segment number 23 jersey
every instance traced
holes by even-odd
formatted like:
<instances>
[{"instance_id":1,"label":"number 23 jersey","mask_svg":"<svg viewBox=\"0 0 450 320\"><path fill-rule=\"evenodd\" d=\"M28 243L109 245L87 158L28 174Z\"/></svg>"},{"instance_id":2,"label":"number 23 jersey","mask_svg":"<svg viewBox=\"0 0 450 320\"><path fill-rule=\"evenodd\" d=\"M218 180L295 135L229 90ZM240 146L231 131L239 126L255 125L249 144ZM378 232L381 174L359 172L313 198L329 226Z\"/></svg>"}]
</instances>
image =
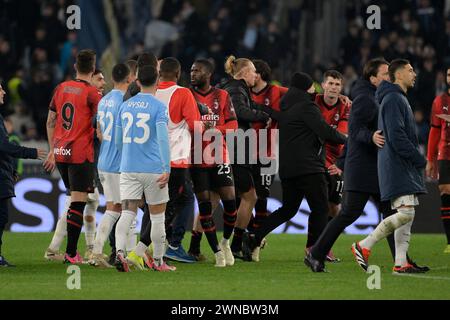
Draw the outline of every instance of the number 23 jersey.
<instances>
[{"instance_id":1,"label":"number 23 jersey","mask_svg":"<svg viewBox=\"0 0 450 320\"><path fill-rule=\"evenodd\" d=\"M159 122L167 126L168 122L168 109L162 102L156 99L153 95L145 93L140 93L122 104L119 111L116 130L118 130L117 135L122 134L122 150L120 170L121 173L144 173L161 174L163 171L163 167L156 127Z\"/></svg>"},{"instance_id":2,"label":"number 23 jersey","mask_svg":"<svg viewBox=\"0 0 450 320\"><path fill-rule=\"evenodd\" d=\"M94 136L93 119L97 112L97 106L102 97L98 90L85 81L79 80L74 80L61 83L55 90L50 105L49 109L57 114L56 122L53 139L55 159L57 163L63 163L80 164L87 161L93 164L94 160L94 155L93 140Z\"/></svg>"}]
</instances>

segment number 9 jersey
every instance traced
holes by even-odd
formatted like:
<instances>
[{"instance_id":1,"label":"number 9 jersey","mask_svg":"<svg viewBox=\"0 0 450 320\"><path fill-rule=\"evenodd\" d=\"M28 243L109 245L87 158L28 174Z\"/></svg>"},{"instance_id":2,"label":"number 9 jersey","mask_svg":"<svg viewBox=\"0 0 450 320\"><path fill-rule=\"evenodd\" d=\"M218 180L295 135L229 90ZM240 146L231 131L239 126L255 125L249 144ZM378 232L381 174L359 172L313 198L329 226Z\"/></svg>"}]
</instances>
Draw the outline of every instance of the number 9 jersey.
<instances>
[{"instance_id":1,"label":"number 9 jersey","mask_svg":"<svg viewBox=\"0 0 450 320\"><path fill-rule=\"evenodd\" d=\"M94 136L93 119L97 112L97 106L102 97L96 88L85 81L79 80L74 80L61 83L55 90L50 105L50 110L56 113L57 117L53 140L55 159L57 163L81 164L87 162L94 163L94 155L93 140Z\"/></svg>"}]
</instances>

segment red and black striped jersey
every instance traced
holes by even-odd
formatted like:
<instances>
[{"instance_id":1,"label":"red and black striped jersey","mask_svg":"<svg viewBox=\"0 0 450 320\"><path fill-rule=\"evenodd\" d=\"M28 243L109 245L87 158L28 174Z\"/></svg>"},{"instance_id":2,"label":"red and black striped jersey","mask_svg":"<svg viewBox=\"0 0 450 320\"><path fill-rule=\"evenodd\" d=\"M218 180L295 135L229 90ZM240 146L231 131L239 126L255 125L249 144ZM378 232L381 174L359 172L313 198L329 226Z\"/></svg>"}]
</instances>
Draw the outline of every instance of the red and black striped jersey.
<instances>
[{"instance_id":1,"label":"red and black striped jersey","mask_svg":"<svg viewBox=\"0 0 450 320\"><path fill-rule=\"evenodd\" d=\"M49 108L57 114L56 124L53 137L55 158L56 162L65 163L80 164L87 161L93 163L94 159L93 139L94 135L93 119L97 112L98 104L102 97L97 88L82 80L65 81L56 87Z\"/></svg>"},{"instance_id":2,"label":"red and black striped jersey","mask_svg":"<svg viewBox=\"0 0 450 320\"><path fill-rule=\"evenodd\" d=\"M256 93L252 91L251 94L253 102L260 105L264 105L270 107L276 111L280 111L280 103L282 98L288 90L288 88L276 85L269 84L259 92ZM267 136L268 139L267 144L267 150L268 154L262 156L267 156L271 157L275 156L270 153L273 140L272 142L270 131ZM258 122L252 123L252 128L256 130L257 132L262 129L266 128L267 123ZM269 129L272 130L278 128L278 124L276 121L272 121L272 123ZM259 156L259 138L258 140L257 149L257 153Z\"/></svg>"},{"instance_id":3,"label":"red and black striped jersey","mask_svg":"<svg viewBox=\"0 0 450 320\"><path fill-rule=\"evenodd\" d=\"M436 155L437 152L437 160L450 160L450 123L436 116L442 114L449 115L450 101L450 96L448 93L444 93L444 94L437 96L434 101L432 106L431 121L431 126L433 131L439 130L439 141L438 145L434 145L430 142L428 147L429 161L436 156L431 157L431 154Z\"/></svg>"},{"instance_id":4,"label":"red and black striped jersey","mask_svg":"<svg viewBox=\"0 0 450 320\"><path fill-rule=\"evenodd\" d=\"M206 167L210 167L217 164L230 163L227 148L225 137L227 130L236 130L238 126L237 123L237 119L231 99L227 91L213 87L208 92L202 92L196 88L190 88L197 102L206 106L213 112L210 114L201 116L201 120L205 123L208 122L213 123L213 127L222 133L222 158L216 157L214 150L214 148L207 152L203 152L213 142L203 141L202 147L203 157L202 164L194 164L195 166ZM195 161L194 157L196 145L192 153L192 160Z\"/></svg>"},{"instance_id":5,"label":"red and black striped jersey","mask_svg":"<svg viewBox=\"0 0 450 320\"><path fill-rule=\"evenodd\" d=\"M323 94L318 94L315 98L315 102L319 107L322 114L326 122L335 129L337 129L340 133L344 134L348 134L348 123L350 112L351 106L343 103L339 98L335 105L330 106L325 102ZM341 155L343 149L343 145L325 143L326 153L326 168L336 163L336 159Z\"/></svg>"}]
</instances>

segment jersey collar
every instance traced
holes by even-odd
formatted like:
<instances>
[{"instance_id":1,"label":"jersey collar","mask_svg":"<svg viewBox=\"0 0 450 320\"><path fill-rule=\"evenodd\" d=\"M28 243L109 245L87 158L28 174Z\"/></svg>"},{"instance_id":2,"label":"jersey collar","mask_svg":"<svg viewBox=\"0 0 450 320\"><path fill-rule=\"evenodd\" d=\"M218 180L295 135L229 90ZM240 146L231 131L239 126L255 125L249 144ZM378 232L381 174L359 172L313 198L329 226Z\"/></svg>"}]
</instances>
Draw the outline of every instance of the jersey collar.
<instances>
[{"instance_id":1,"label":"jersey collar","mask_svg":"<svg viewBox=\"0 0 450 320\"><path fill-rule=\"evenodd\" d=\"M205 97L206 96L207 96L215 90L215 89L212 85L209 91L203 92L197 89L197 87L192 87L194 91L200 95Z\"/></svg>"},{"instance_id":2,"label":"jersey collar","mask_svg":"<svg viewBox=\"0 0 450 320\"><path fill-rule=\"evenodd\" d=\"M252 91L252 94L257 96L262 94L266 92L270 87L271 86L268 82L267 85L262 89L258 92L256 92Z\"/></svg>"},{"instance_id":3,"label":"jersey collar","mask_svg":"<svg viewBox=\"0 0 450 320\"><path fill-rule=\"evenodd\" d=\"M321 102L322 100L324 106L329 110L331 110L335 108L340 104L340 100L338 99L336 103L333 105L331 105L331 106L326 103L324 99L324 95L322 93L320 96L319 94L319 99L321 99Z\"/></svg>"},{"instance_id":4,"label":"jersey collar","mask_svg":"<svg viewBox=\"0 0 450 320\"><path fill-rule=\"evenodd\" d=\"M170 88L171 87L177 85L177 83L173 81L161 81L158 85L158 89L162 89L161 90Z\"/></svg>"}]
</instances>

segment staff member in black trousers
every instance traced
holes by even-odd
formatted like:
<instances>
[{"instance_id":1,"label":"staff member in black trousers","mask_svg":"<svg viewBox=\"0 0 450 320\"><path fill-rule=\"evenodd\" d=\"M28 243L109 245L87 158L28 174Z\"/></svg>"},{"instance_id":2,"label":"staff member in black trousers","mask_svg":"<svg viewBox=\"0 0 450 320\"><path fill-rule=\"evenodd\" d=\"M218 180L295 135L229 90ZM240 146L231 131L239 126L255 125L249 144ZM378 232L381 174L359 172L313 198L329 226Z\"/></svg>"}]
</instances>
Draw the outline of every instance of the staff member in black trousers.
<instances>
[{"instance_id":1,"label":"staff member in black trousers","mask_svg":"<svg viewBox=\"0 0 450 320\"><path fill-rule=\"evenodd\" d=\"M0 267L13 267L2 255L2 238L3 232L8 221L8 202L10 198L15 197L14 188L14 183L17 179L17 173L15 170L15 164L14 159L18 158L29 159L45 159L47 155L47 152L42 150L31 148L25 148L9 142L7 130L6 130L3 117L0 114ZM4 102L4 97L6 93L0 84L0 107Z\"/></svg>"},{"instance_id":2,"label":"staff member in black trousers","mask_svg":"<svg viewBox=\"0 0 450 320\"><path fill-rule=\"evenodd\" d=\"M258 250L262 239L270 232L283 223L287 222L296 215L305 196L311 209L308 226L308 240L307 247L312 246L317 240L327 224L328 214L328 196L327 181L325 175L325 153L324 142L339 144L344 144L347 138L328 125L322 116L319 107L312 101L312 95L315 91L311 77L304 73L296 73L292 79L290 88L282 100L281 105L281 112L279 116L279 142L280 147L279 158L280 168L279 172L282 184L283 206L271 214L254 234L250 234L247 241L249 248L254 254L254 250Z\"/></svg>"},{"instance_id":3,"label":"staff member in black trousers","mask_svg":"<svg viewBox=\"0 0 450 320\"><path fill-rule=\"evenodd\" d=\"M357 81L352 89L351 95L353 102L349 122L349 137L346 145L344 169L344 193L342 207L340 214L328 223L324 231L305 259L305 263L314 272L325 272L324 264L327 254L343 231L360 217L363 212L369 198L373 198L385 218L396 212L391 209L389 202L381 202L377 168L377 158L378 148L383 148L385 141L382 132L378 130L378 119L379 107L375 100L375 93L377 88L383 80L390 80L388 71L389 63L382 59L373 59L366 64L363 73L363 78ZM393 256L395 257L395 244L392 236L388 241ZM410 261L416 267L426 271L428 267L419 267L414 262Z\"/></svg>"}]
</instances>

